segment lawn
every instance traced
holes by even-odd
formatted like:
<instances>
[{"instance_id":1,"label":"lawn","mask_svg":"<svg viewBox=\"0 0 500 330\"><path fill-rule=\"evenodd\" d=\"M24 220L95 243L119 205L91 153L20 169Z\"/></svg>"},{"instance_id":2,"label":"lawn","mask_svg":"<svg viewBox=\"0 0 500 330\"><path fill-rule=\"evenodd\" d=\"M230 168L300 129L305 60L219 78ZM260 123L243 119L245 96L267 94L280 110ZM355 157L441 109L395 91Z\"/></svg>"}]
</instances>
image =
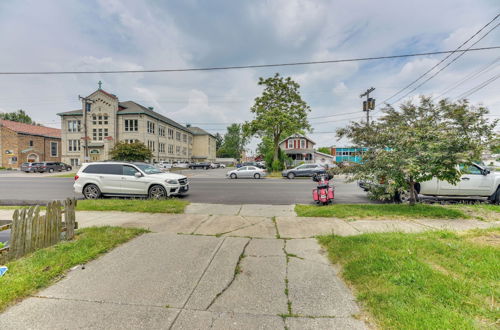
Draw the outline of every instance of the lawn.
<instances>
[{"instance_id":1,"label":"lawn","mask_svg":"<svg viewBox=\"0 0 500 330\"><path fill-rule=\"evenodd\" d=\"M77 211L113 211L134 212L157 213L183 213L185 208L190 202L177 199L154 200L148 199L100 199L98 200L79 200L77 203Z\"/></svg>"},{"instance_id":2,"label":"lawn","mask_svg":"<svg viewBox=\"0 0 500 330\"><path fill-rule=\"evenodd\" d=\"M8 271L3 277L0 277L0 312L9 305L41 289L48 286L54 282L69 269L74 266L85 263L93 259L115 247L145 232L146 230L130 228L106 227L92 227L90 228L82 229L78 231L76 237L73 241L63 242L51 247L37 251L23 258L7 263Z\"/></svg>"},{"instance_id":3,"label":"lawn","mask_svg":"<svg viewBox=\"0 0 500 330\"><path fill-rule=\"evenodd\" d=\"M465 235L442 231L413 234L394 233L370 234L349 237L323 236L319 238L320 243L326 248L333 263L339 263L342 267L342 276L353 289L358 299L380 328L389 329L497 329L500 316L500 228L493 229L468 231Z\"/></svg>"},{"instance_id":4,"label":"lawn","mask_svg":"<svg viewBox=\"0 0 500 330\"><path fill-rule=\"evenodd\" d=\"M336 204L327 206L305 205L296 205L295 210L299 217L330 217L354 219L360 219L364 218L375 219L379 218L386 219L415 219L422 218L445 219L470 218L470 216L465 213L460 209L456 208L449 208L438 205L419 204L412 206L401 204Z\"/></svg>"},{"instance_id":5,"label":"lawn","mask_svg":"<svg viewBox=\"0 0 500 330\"><path fill-rule=\"evenodd\" d=\"M70 173L65 173L52 176L49 177L64 178L74 178L76 174L75 172L68 172Z\"/></svg>"},{"instance_id":6,"label":"lawn","mask_svg":"<svg viewBox=\"0 0 500 330\"><path fill-rule=\"evenodd\" d=\"M133 212L156 213L177 213L175 214L183 213L185 208L190 202L177 199L154 200L146 199L100 199L96 200L78 200L76 211L112 211ZM21 208L21 206L0 206L0 209L14 209Z\"/></svg>"}]
</instances>

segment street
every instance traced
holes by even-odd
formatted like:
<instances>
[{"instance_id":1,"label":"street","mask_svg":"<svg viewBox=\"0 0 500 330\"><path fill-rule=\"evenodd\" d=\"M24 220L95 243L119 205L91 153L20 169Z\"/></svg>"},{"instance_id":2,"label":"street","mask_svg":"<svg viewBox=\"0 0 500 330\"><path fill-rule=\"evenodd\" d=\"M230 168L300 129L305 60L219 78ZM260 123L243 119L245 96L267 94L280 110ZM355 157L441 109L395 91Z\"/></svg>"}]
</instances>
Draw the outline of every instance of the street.
<instances>
[{"instance_id":1,"label":"street","mask_svg":"<svg viewBox=\"0 0 500 330\"><path fill-rule=\"evenodd\" d=\"M212 170L184 170L180 173L188 176L190 181L190 190L188 194L180 197L192 202L205 203L242 204L307 204L312 203L312 190L316 185L311 179L303 178L291 180L276 178L269 178L257 180L253 179L241 179L233 180L225 178L226 169L216 169ZM25 174L21 172L14 175L0 174L0 204L6 205L24 202L33 203L37 201L41 202L70 197L82 198L81 194L76 196L73 190L73 178L59 178L47 176L42 177L35 173ZM333 182L335 186L335 203L370 203L365 193L354 183L347 183L342 179L333 178Z\"/></svg>"}]
</instances>

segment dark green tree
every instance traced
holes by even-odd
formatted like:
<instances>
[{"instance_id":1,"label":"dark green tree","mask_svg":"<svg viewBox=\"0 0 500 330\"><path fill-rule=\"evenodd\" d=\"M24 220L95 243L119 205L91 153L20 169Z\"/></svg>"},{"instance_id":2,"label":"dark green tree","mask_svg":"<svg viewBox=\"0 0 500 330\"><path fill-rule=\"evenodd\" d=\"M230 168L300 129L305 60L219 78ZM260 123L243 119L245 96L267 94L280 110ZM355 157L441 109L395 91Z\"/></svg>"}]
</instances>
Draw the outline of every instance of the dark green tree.
<instances>
[{"instance_id":1,"label":"dark green tree","mask_svg":"<svg viewBox=\"0 0 500 330\"><path fill-rule=\"evenodd\" d=\"M248 142L248 138L243 134L242 125L238 124L232 124L227 127L227 131L225 135L223 140L222 145L218 151L218 157L227 157L231 158L240 159L243 152L245 146Z\"/></svg>"},{"instance_id":2,"label":"dark green tree","mask_svg":"<svg viewBox=\"0 0 500 330\"><path fill-rule=\"evenodd\" d=\"M223 136L219 133L218 132L215 134L216 146L216 150L219 150L222 146L224 140Z\"/></svg>"},{"instance_id":3,"label":"dark green tree","mask_svg":"<svg viewBox=\"0 0 500 330\"><path fill-rule=\"evenodd\" d=\"M283 78L277 72L274 76L266 79L260 77L258 84L265 87L261 96L257 97L251 111L255 116L254 120L245 123L244 126L245 135L250 136L255 135L271 139L273 150L273 168L279 166L279 157L280 153L279 144L280 141L290 135L312 129L306 117L310 109L306 102L302 100L299 90L300 86L289 77Z\"/></svg>"},{"instance_id":4,"label":"dark green tree","mask_svg":"<svg viewBox=\"0 0 500 330\"><path fill-rule=\"evenodd\" d=\"M144 161L149 160L154 157L151 151L144 143L140 142L131 143L119 142L114 147L110 152L111 156L113 160L130 161Z\"/></svg>"},{"instance_id":5,"label":"dark green tree","mask_svg":"<svg viewBox=\"0 0 500 330\"><path fill-rule=\"evenodd\" d=\"M0 113L0 119L2 119L23 123L36 125L36 124L28 114L23 110L19 109L19 110L15 112L5 113Z\"/></svg>"},{"instance_id":6,"label":"dark green tree","mask_svg":"<svg viewBox=\"0 0 500 330\"><path fill-rule=\"evenodd\" d=\"M415 204L416 200L415 184L435 178L455 185L460 179L461 173L457 168L457 164L468 164L480 158L483 151L490 147L497 121L490 122L485 116L488 112L486 108L472 106L465 100L454 103L444 100L436 104L428 97L421 97L420 103L416 105L409 102L402 104L398 110L390 106L383 108L384 116L372 123L367 127L365 123L353 123L337 132L338 138L349 138L356 146L369 148L362 156L362 163L353 166L349 169L353 175L352 179L359 179L386 183L391 191L408 191L410 195L410 204Z\"/></svg>"}]
</instances>

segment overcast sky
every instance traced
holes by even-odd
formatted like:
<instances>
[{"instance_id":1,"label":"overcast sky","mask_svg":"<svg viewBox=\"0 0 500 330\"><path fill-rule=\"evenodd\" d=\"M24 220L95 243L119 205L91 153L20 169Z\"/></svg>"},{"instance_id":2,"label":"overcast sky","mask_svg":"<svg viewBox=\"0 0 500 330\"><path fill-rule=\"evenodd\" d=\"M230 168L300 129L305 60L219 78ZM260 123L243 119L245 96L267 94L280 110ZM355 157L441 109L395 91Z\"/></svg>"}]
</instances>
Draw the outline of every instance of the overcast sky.
<instances>
[{"instance_id":1,"label":"overcast sky","mask_svg":"<svg viewBox=\"0 0 500 330\"><path fill-rule=\"evenodd\" d=\"M500 12L500 2L496 0L345 1L255 0L250 1L218 0L141 1L95 0L78 1L64 0L22 0L12 1L0 0L0 71L112 70L204 67L261 64L367 57L454 49ZM437 55L415 58L336 64L327 64L280 68L201 72L104 75L0 76L0 112L24 109L37 121L49 126L61 127L56 113L80 108L78 95L88 95L97 89L97 82L101 80L106 91L116 94L121 101L133 100L147 106L181 123L192 123L213 132L225 132L225 123L240 122L251 119L250 106L261 91L257 84L258 78L272 75L276 72L291 77L300 83L303 97L312 109L310 117L333 116L325 119L311 119L314 132L310 136L320 147L346 143L336 141L334 131L352 120L364 119L359 94L371 86L377 88L373 94L377 101L382 101L415 79L447 55ZM465 77L493 63L488 69L443 96L453 98L500 73L500 49L466 54L412 94L439 94ZM481 103L500 119L500 78L469 97L473 103ZM483 47L500 45L500 26L475 46Z\"/></svg>"}]
</instances>

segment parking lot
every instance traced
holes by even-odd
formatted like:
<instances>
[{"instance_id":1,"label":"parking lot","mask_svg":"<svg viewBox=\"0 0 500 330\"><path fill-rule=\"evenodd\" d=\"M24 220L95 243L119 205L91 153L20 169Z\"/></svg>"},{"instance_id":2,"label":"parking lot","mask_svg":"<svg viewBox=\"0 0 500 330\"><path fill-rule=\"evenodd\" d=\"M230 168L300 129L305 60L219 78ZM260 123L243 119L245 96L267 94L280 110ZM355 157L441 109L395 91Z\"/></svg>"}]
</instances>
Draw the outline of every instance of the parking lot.
<instances>
[{"instance_id":1,"label":"parking lot","mask_svg":"<svg viewBox=\"0 0 500 330\"><path fill-rule=\"evenodd\" d=\"M188 194L181 197L193 202L235 204L283 204L312 203L312 191L315 187L315 183L309 178L299 178L292 180L277 178L267 178L258 180L252 179L227 179L225 175L230 169L224 169L194 170L184 169L175 172L187 176L190 181L190 190ZM54 174L27 173L8 171L1 171L0 176L0 203L5 205L23 202L30 203L70 197L82 198L81 194L77 196L73 191L73 179L52 177ZM347 183L344 178L334 178L333 182L336 188L335 197L335 203L367 203L371 202L363 191L354 183Z\"/></svg>"}]
</instances>

